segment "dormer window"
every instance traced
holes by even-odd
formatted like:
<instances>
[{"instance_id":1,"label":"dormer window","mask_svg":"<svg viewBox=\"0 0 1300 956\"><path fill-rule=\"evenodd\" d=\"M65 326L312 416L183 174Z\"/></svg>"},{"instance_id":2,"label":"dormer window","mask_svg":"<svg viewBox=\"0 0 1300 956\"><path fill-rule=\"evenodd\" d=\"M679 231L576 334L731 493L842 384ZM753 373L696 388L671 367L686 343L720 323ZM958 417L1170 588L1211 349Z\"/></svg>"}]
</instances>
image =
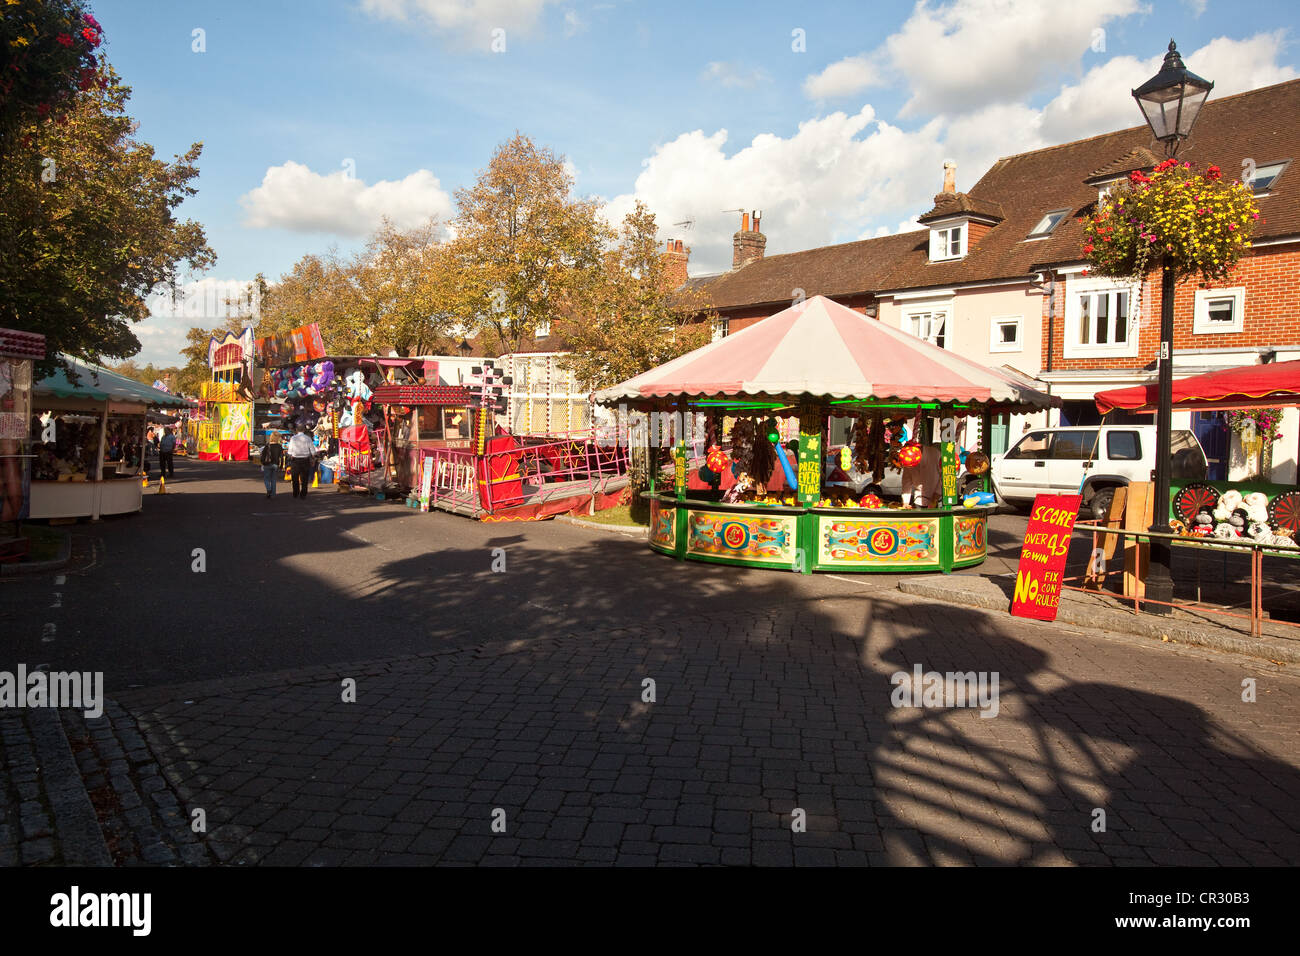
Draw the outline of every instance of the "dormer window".
<instances>
[{"instance_id":1,"label":"dormer window","mask_svg":"<svg viewBox=\"0 0 1300 956\"><path fill-rule=\"evenodd\" d=\"M954 224L931 229L930 238L931 242L930 257L931 261L951 260L961 258L964 254L964 224Z\"/></svg>"},{"instance_id":2,"label":"dormer window","mask_svg":"<svg viewBox=\"0 0 1300 956\"><path fill-rule=\"evenodd\" d=\"M1069 211L1068 209L1058 209L1047 213L1034 227L1027 238L1031 239L1046 238L1067 215Z\"/></svg>"}]
</instances>

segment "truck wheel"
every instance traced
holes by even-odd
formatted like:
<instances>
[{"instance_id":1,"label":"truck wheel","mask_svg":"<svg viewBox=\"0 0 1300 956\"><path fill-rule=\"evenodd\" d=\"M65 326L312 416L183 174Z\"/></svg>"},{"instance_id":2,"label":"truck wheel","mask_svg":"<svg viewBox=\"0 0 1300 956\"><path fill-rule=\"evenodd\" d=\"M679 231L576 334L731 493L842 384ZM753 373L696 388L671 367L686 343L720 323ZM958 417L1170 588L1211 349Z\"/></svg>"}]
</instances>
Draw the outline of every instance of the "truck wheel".
<instances>
[{"instance_id":1,"label":"truck wheel","mask_svg":"<svg viewBox=\"0 0 1300 956\"><path fill-rule=\"evenodd\" d=\"M1114 498L1114 487L1107 487L1101 489L1094 494L1089 505L1089 509L1094 522L1099 523L1106 521Z\"/></svg>"}]
</instances>

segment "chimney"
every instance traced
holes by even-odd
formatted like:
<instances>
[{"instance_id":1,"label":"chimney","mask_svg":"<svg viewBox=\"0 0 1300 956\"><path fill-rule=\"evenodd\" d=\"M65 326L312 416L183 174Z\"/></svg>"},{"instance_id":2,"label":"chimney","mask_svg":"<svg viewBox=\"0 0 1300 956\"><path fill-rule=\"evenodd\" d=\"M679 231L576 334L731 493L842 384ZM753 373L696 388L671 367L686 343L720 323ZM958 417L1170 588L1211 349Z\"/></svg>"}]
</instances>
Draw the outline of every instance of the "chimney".
<instances>
[{"instance_id":1,"label":"chimney","mask_svg":"<svg viewBox=\"0 0 1300 956\"><path fill-rule=\"evenodd\" d=\"M664 266L664 281L669 289L676 289L685 284L688 278L688 266L690 251L688 247L684 248L682 240L670 240L666 244L666 249L663 254Z\"/></svg>"},{"instance_id":2,"label":"chimney","mask_svg":"<svg viewBox=\"0 0 1300 956\"><path fill-rule=\"evenodd\" d=\"M749 263L763 258L767 238L759 231L761 210L754 210L752 214L752 230L751 226L751 213L742 212L741 230L733 235L733 271Z\"/></svg>"},{"instance_id":3,"label":"chimney","mask_svg":"<svg viewBox=\"0 0 1300 956\"><path fill-rule=\"evenodd\" d=\"M953 161L945 161L943 165L944 172L943 193L951 195L955 194L955 177L956 163Z\"/></svg>"}]
</instances>

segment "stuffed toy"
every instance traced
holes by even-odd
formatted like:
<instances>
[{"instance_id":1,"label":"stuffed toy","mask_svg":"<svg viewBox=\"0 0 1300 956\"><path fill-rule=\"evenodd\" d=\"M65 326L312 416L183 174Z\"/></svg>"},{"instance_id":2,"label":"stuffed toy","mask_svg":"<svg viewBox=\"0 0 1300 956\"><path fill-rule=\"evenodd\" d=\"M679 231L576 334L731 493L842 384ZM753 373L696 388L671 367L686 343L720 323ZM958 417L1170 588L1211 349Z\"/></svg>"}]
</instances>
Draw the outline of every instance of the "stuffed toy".
<instances>
[{"instance_id":1,"label":"stuffed toy","mask_svg":"<svg viewBox=\"0 0 1300 956\"><path fill-rule=\"evenodd\" d=\"M1213 536L1214 532L1214 518L1209 508L1203 507L1195 517L1192 528L1190 530L1193 535L1205 537Z\"/></svg>"},{"instance_id":2,"label":"stuffed toy","mask_svg":"<svg viewBox=\"0 0 1300 956\"><path fill-rule=\"evenodd\" d=\"M313 376L310 384L316 393L321 393L331 389L333 382L333 362L328 360L313 365Z\"/></svg>"},{"instance_id":3,"label":"stuffed toy","mask_svg":"<svg viewBox=\"0 0 1300 956\"><path fill-rule=\"evenodd\" d=\"M1240 492L1234 489L1230 489L1221 496L1214 511L1214 518L1219 522L1225 522L1236 510L1242 506L1244 500Z\"/></svg>"},{"instance_id":4,"label":"stuffed toy","mask_svg":"<svg viewBox=\"0 0 1300 956\"><path fill-rule=\"evenodd\" d=\"M1230 539L1239 536L1233 526L1227 522L1221 522L1214 527L1213 535L1217 538L1224 539Z\"/></svg>"},{"instance_id":5,"label":"stuffed toy","mask_svg":"<svg viewBox=\"0 0 1300 956\"><path fill-rule=\"evenodd\" d=\"M883 507L882 499L873 493L867 493L862 495L860 502L860 507L868 509L879 509Z\"/></svg>"},{"instance_id":6,"label":"stuffed toy","mask_svg":"<svg viewBox=\"0 0 1300 956\"><path fill-rule=\"evenodd\" d=\"M347 396L355 401L368 402L372 396L372 391L366 383L365 375L361 370L357 369L348 374L345 379L345 387Z\"/></svg>"}]
</instances>

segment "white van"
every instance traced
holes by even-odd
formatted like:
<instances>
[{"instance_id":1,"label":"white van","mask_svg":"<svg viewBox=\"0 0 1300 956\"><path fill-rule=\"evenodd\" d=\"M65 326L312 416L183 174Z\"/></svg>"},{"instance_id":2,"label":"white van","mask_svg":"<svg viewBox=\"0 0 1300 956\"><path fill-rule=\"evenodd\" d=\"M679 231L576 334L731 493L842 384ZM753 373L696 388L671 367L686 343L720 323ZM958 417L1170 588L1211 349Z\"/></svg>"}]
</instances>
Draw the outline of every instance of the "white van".
<instances>
[{"instance_id":1,"label":"white van","mask_svg":"<svg viewBox=\"0 0 1300 956\"><path fill-rule=\"evenodd\" d=\"M1083 494L1083 510L1095 520L1105 520L1116 488L1134 481L1151 481L1155 466L1156 426L1144 425L1083 426L1036 429L1027 433L1005 453L993 457L991 475L998 500L1013 505L1030 505L1037 494ZM1207 469L1206 456L1194 434L1187 430L1173 430L1171 476L1175 481L1204 479Z\"/></svg>"}]
</instances>

